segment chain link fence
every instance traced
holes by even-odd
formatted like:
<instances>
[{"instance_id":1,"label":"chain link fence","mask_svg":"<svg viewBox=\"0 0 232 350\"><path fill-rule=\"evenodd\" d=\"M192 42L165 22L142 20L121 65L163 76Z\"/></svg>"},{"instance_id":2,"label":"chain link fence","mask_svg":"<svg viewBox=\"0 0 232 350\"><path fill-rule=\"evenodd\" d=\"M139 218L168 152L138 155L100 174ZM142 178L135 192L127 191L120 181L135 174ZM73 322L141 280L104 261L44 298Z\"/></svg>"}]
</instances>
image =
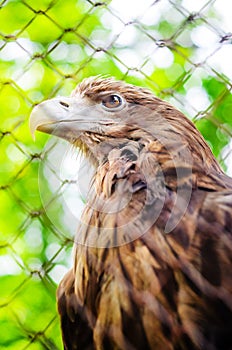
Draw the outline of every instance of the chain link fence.
<instances>
[{"instance_id":1,"label":"chain link fence","mask_svg":"<svg viewBox=\"0 0 232 350\"><path fill-rule=\"evenodd\" d=\"M54 165L54 142L48 142L48 136L38 133L35 144L29 134L28 118L33 106L46 99L59 95L68 96L77 83L85 77L98 74L110 76L152 89L156 95L169 101L191 118L203 134L226 171L232 173L231 137L232 129L231 111L232 107L231 85L232 69L231 63L232 51L232 37L228 23L229 1L215 0L201 1L179 0L133 1L47 0L5 0L0 2L0 109L1 113L0 132L1 159L0 180L0 204L1 208L0 225L0 281L1 285L0 306L0 324L1 328L0 349L62 349L55 297L57 284L72 263L72 244L75 228L75 218L71 225L64 206L64 198L68 198L68 205L79 215L84 200L80 194L78 198L72 198L72 183L66 173L56 173ZM65 169L71 166L64 156L67 148L61 148L59 161Z\"/></svg>"}]
</instances>

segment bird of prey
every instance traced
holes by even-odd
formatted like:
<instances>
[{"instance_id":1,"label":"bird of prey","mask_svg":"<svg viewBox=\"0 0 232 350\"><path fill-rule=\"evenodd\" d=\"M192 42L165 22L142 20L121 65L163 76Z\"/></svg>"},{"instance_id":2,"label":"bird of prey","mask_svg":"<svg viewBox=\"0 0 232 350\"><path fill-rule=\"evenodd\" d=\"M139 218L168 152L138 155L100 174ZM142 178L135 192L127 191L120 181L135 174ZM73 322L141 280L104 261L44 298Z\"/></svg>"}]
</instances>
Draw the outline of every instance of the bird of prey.
<instances>
[{"instance_id":1,"label":"bird of prey","mask_svg":"<svg viewBox=\"0 0 232 350\"><path fill-rule=\"evenodd\" d=\"M160 350L232 350L232 180L224 174L209 147L191 121L170 104L154 96L151 91L110 78L92 77L84 80L78 85L70 97L59 97L45 101L34 108L30 122L31 132L37 130L63 138L80 149L94 167L95 171L74 244L74 266L61 281L57 292L58 310L60 315L64 349L127 350L155 349Z\"/></svg>"}]
</instances>

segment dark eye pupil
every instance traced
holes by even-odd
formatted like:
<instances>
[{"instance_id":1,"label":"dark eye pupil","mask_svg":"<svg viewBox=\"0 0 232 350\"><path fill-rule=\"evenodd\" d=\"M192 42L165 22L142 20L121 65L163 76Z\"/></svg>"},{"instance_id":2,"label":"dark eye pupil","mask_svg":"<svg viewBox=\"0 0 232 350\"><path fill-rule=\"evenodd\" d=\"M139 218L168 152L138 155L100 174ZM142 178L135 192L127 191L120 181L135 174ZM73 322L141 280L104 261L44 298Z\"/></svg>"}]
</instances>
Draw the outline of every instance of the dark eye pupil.
<instances>
[{"instance_id":1,"label":"dark eye pupil","mask_svg":"<svg viewBox=\"0 0 232 350\"><path fill-rule=\"evenodd\" d=\"M122 104L122 100L120 96L116 95L112 95L105 97L102 101L102 103L105 107L110 108L115 108L121 105Z\"/></svg>"},{"instance_id":2,"label":"dark eye pupil","mask_svg":"<svg viewBox=\"0 0 232 350\"><path fill-rule=\"evenodd\" d=\"M110 104L115 105L113 104L118 104L119 103L119 99L118 96L114 95L112 96L110 96L109 100Z\"/></svg>"}]
</instances>

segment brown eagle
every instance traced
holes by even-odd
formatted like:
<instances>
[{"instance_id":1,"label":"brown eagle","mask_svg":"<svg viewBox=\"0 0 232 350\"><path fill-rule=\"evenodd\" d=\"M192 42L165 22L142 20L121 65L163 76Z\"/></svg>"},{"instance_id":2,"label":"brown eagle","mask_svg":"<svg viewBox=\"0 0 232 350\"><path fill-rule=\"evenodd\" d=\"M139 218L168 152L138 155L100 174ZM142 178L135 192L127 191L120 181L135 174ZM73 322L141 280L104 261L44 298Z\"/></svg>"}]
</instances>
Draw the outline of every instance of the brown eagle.
<instances>
[{"instance_id":1,"label":"brown eagle","mask_svg":"<svg viewBox=\"0 0 232 350\"><path fill-rule=\"evenodd\" d=\"M224 174L209 147L191 121L170 104L156 97L148 90L108 78L92 77L81 82L70 97L59 97L43 102L34 108L30 121L32 133L37 130L61 137L82 150L87 159L95 166L95 172L74 244L74 265L61 282L58 289L57 297L63 337L64 349L127 350L189 350L193 349L212 350L232 350L232 180Z\"/></svg>"}]
</instances>

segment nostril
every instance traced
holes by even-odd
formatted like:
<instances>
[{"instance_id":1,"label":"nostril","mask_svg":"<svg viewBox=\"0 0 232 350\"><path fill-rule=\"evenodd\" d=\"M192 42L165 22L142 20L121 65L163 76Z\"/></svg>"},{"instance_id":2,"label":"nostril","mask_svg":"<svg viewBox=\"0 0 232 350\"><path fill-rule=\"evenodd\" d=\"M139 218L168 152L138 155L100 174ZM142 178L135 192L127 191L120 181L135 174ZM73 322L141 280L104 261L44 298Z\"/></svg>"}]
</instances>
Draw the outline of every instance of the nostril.
<instances>
[{"instance_id":1,"label":"nostril","mask_svg":"<svg viewBox=\"0 0 232 350\"><path fill-rule=\"evenodd\" d=\"M69 104L63 101L59 101L59 103L63 106L68 108L69 106Z\"/></svg>"}]
</instances>

